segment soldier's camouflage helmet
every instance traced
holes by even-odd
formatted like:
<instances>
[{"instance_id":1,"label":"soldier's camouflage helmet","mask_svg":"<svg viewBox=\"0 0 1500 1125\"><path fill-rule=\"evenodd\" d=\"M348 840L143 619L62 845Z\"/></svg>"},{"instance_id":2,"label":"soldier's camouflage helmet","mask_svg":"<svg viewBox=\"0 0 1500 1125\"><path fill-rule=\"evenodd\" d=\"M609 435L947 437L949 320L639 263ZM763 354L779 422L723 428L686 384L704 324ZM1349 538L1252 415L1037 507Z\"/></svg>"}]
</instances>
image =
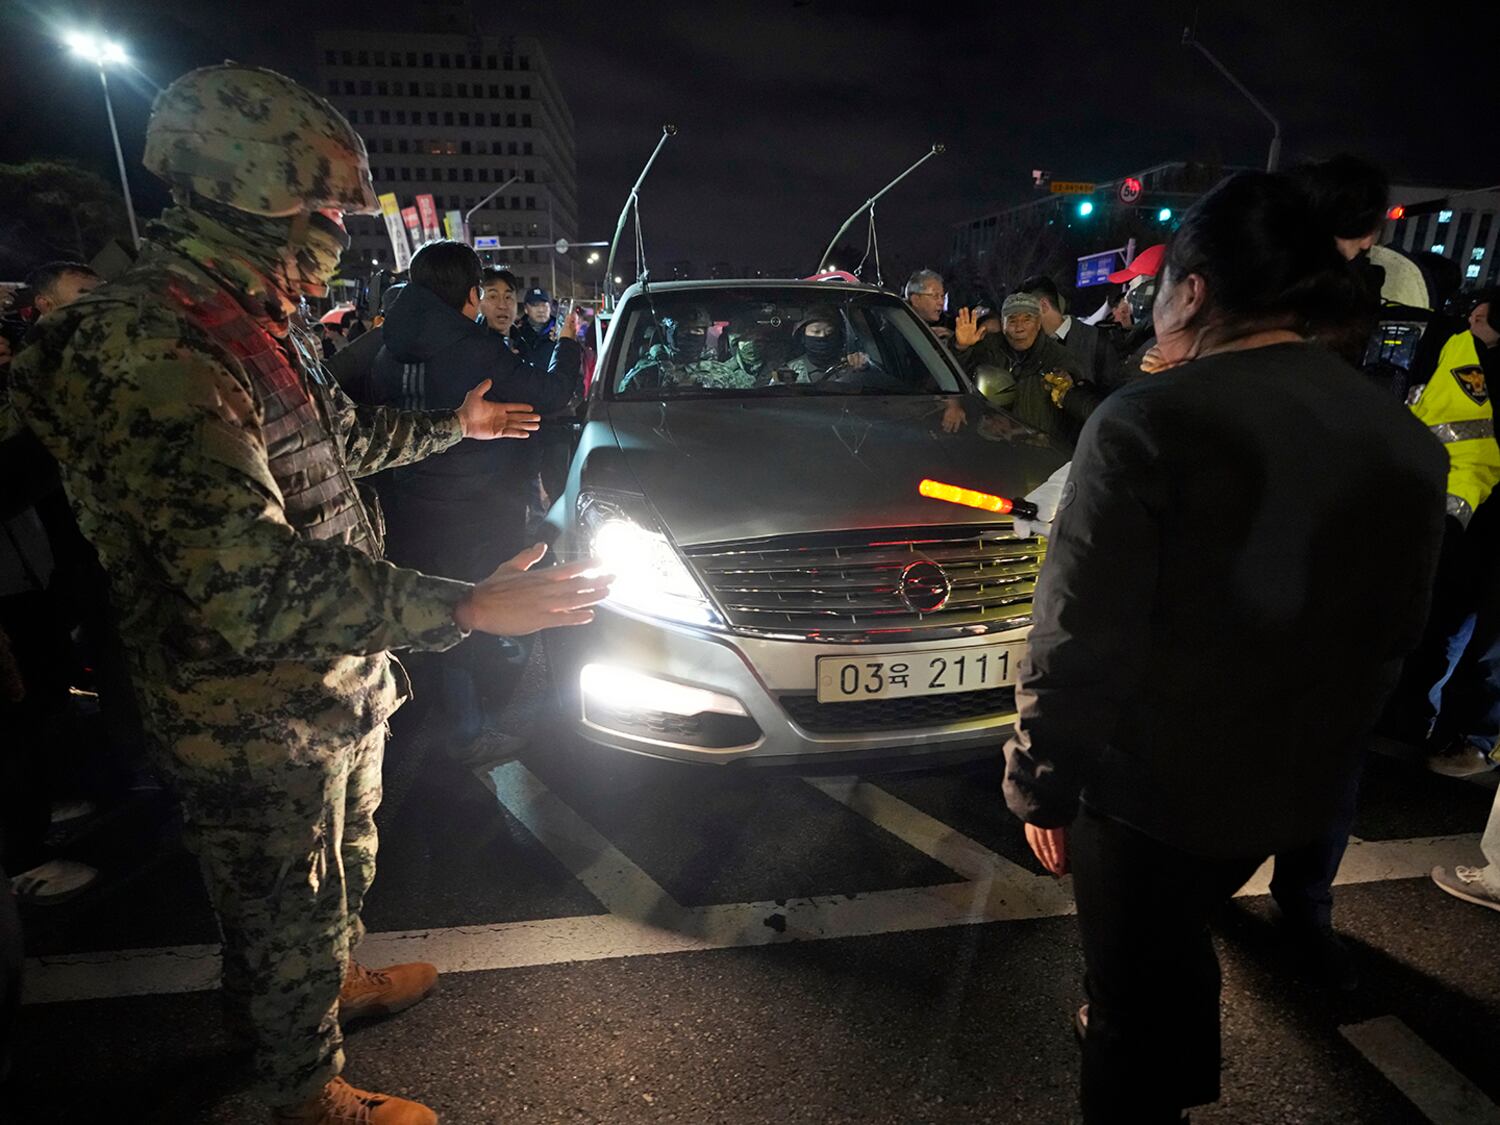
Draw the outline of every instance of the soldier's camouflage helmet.
<instances>
[{"instance_id":1,"label":"soldier's camouflage helmet","mask_svg":"<svg viewBox=\"0 0 1500 1125\"><path fill-rule=\"evenodd\" d=\"M274 217L331 207L350 213L373 213L379 210L363 140L332 104L290 79L271 70L227 63L191 71L170 84L155 100L147 129L143 165L175 187L190 187L197 195L255 214Z\"/></svg>"}]
</instances>

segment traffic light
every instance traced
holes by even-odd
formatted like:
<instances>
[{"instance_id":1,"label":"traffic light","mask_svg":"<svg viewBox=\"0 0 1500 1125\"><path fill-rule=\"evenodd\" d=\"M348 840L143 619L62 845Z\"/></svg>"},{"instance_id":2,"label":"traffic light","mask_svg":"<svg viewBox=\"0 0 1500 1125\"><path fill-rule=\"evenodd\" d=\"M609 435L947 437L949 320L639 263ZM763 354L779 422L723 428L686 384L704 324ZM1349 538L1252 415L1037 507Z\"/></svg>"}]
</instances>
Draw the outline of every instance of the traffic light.
<instances>
[{"instance_id":1,"label":"traffic light","mask_svg":"<svg viewBox=\"0 0 1500 1125\"><path fill-rule=\"evenodd\" d=\"M1166 223L1170 222L1173 216L1173 210L1169 207L1161 207L1157 213L1157 222Z\"/></svg>"},{"instance_id":2,"label":"traffic light","mask_svg":"<svg viewBox=\"0 0 1500 1125\"><path fill-rule=\"evenodd\" d=\"M1077 206L1077 215L1081 218L1087 218L1094 212L1094 204L1091 200L1085 199L1080 202Z\"/></svg>"}]
</instances>

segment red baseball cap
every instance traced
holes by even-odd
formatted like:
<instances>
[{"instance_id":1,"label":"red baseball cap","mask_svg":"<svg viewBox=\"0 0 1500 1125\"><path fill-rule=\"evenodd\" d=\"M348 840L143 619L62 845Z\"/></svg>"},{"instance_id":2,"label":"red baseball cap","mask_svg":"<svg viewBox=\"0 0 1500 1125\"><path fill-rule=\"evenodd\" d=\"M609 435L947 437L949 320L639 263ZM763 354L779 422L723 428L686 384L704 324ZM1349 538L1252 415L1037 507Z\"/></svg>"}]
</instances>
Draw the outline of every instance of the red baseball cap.
<instances>
[{"instance_id":1,"label":"red baseball cap","mask_svg":"<svg viewBox=\"0 0 1500 1125\"><path fill-rule=\"evenodd\" d=\"M1116 284L1128 282L1139 276L1155 277L1160 270L1166 248L1165 244L1157 244L1143 250L1124 268L1109 275L1108 282Z\"/></svg>"}]
</instances>

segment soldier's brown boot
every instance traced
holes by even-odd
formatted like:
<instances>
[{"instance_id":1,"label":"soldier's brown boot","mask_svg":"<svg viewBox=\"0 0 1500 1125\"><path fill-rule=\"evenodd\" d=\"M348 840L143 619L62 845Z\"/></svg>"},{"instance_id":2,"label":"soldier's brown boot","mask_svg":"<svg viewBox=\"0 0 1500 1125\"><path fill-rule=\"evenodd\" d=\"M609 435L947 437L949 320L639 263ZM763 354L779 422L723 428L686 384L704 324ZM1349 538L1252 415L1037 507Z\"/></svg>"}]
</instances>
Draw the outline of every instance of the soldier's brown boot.
<instances>
[{"instance_id":1,"label":"soldier's brown boot","mask_svg":"<svg viewBox=\"0 0 1500 1125\"><path fill-rule=\"evenodd\" d=\"M272 1111L272 1125L437 1125L438 1117L432 1110L414 1101L360 1090L350 1085L341 1078L334 1078L316 1095L300 1105Z\"/></svg>"},{"instance_id":2,"label":"soldier's brown boot","mask_svg":"<svg viewBox=\"0 0 1500 1125\"><path fill-rule=\"evenodd\" d=\"M429 995L436 988L438 976L436 968L428 963L408 963L376 970L367 968L351 959L340 993L340 1021L345 1024L362 1019L386 1016L405 1010Z\"/></svg>"}]
</instances>

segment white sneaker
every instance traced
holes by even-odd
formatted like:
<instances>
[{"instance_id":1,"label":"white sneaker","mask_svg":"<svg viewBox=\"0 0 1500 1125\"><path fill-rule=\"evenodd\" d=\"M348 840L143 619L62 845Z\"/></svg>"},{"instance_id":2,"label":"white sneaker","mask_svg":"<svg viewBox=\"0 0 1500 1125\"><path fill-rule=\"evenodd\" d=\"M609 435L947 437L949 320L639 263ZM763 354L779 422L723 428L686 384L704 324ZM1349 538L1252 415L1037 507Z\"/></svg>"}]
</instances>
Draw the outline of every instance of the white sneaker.
<instances>
[{"instance_id":1,"label":"white sneaker","mask_svg":"<svg viewBox=\"0 0 1500 1125\"><path fill-rule=\"evenodd\" d=\"M52 905L65 901L83 891L96 880L99 871L87 865L70 860L51 860L11 878L11 889L18 899L36 905Z\"/></svg>"},{"instance_id":2,"label":"white sneaker","mask_svg":"<svg viewBox=\"0 0 1500 1125\"><path fill-rule=\"evenodd\" d=\"M1500 895L1486 886L1483 880L1484 868L1456 865L1451 876L1443 866L1435 867L1430 876L1440 889L1455 897L1477 905L1500 911Z\"/></svg>"}]
</instances>

